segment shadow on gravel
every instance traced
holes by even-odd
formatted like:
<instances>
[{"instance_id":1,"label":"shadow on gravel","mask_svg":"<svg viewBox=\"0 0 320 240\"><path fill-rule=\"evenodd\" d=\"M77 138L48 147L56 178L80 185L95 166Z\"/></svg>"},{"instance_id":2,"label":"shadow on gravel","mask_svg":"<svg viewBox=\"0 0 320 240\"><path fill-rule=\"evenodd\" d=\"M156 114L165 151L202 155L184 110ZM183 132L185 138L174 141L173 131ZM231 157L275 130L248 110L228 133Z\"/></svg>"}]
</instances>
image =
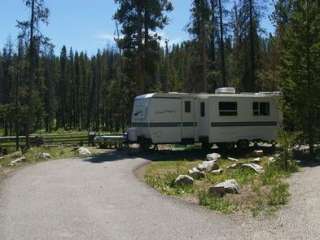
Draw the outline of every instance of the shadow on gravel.
<instances>
[{"instance_id":1,"label":"shadow on gravel","mask_svg":"<svg viewBox=\"0 0 320 240\"><path fill-rule=\"evenodd\" d=\"M203 150L194 149L192 150L180 150L176 151L172 150L166 150L154 151L149 153L141 154L140 158L141 157L152 161L172 161L187 160L189 161L203 159L206 157L207 152L201 151Z\"/></svg>"},{"instance_id":2,"label":"shadow on gravel","mask_svg":"<svg viewBox=\"0 0 320 240\"><path fill-rule=\"evenodd\" d=\"M134 160L136 158L141 158L146 159L152 161L169 161L186 160L190 160L201 159L205 158L207 153L200 150L181 150L177 151L169 150L165 150L155 151L151 150L147 152L134 151L130 150L113 150L108 152L97 155L90 158L84 159L83 161L92 163L96 164L108 162L119 161L126 159L130 159Z\"/></svg>"},{"instance_id":3,"label":"shadow on gravel","mask_svg":"<svg viewBox=\"0 0 320 240\"><path fill-rule=\"evenodd\" d=\"M293 158L296 159L299 164L299 166L304 167L316 167L320 166L320 149L316 149L315 155L313 156L310 155L308 151L294 151L293 154Z\"/></svg>"},{"instance_id":4,"label":"shadow on gravel","mask_svg":"<svg viewBox=\"0 0 320 240\"><path fill-rule=\"evenodd\" d=\"M320 166L320 160L309 157L311 156L306 156L304 157L298 157L300 158L295 157L295 159L298 159L299 166L302 167L316 167Z\"/></svg>"},{"instance_id":5,"label":"shadow on gravel","mask_svg":"<svg viewBox=\"0 0 320 240\"><path fill-rule=\"evenodd\" d=\"M182 150L176 151L168 150L154 151L154 152L144 156L144 158L148 159L152 161L163 161L168 160L166 161L188 160L198 160L205 159L207 154L212 153L217 153L221 154L224 158L230 157L239 158L246 158L250 157L250 156L254 150L260 149L264 151L265 155L270 155L274 154L274 149L273 149L269 147L261 147L257 148L251 147L251 148L245 151L245 152L235 149L229 152L221 151L217 148L214 148L208 151L200 150L202 149Z\"/></svg>"},{"instance_id":6,"label":"shadow on gravel","mask_svg":"<svg viewBox=\"0 0 320 240\"><path fill-rule=\"evenodd\" d=\"M124 151L119 151L115 150L113 151L112 151L104 153L94 156L90 158L84 159L83 161L97 164L107 162L120 161L125 159L136 158L132 156L131 156L127 153Z\"/></svg>"},{"instance_id":7,"label":"shadow on gravel","mask_svg":"<svg viewBox=\"0 0 320 240\"><path fill-rule=\"evenodd\" d=\"M318 160L302 160L299 164L299 166L304 167L316 167L320 166L320 161Z\"/></svg>"},{"instance_id":8,"label":"shadow on gravel","mask_svg":"<svg viewBox=\"0 0 320 240\"><path fill-rule=\"evenodd\" d=\"M254 150L258 149L252 147L245 152L241 152L236 149L228 152L223 152L216 148L212 148L211 150L207 151L200 149L195 148L191 149L172 150L170 149L154 150L150 150L146 152L142 152L137 149L115 150L104 153L84 160L85 161L93 163L100 163L116 161L120 161L124 159L128 159L143 158L152 161L182 161L186 160L189 161L205 159L207 154L215 152L220 154L224 157L247 158ZM274 152L269 148L264 148L265 155L271 154Z\"/></svg>"}]
</instances>

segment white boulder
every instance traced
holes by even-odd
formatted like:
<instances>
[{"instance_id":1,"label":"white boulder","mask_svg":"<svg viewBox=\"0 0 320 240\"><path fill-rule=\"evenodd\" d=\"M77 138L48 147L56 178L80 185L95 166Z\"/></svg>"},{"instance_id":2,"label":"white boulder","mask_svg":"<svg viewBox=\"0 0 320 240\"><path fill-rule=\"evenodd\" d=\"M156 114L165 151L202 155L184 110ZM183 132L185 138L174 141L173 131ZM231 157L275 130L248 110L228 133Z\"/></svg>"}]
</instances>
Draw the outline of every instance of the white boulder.
<instances>
[{"instance_id":1,"label":"white boulder","mask_svg":"<svg viewBox=\"0 0 320 240\"><path fill-rule=\"evenodd\" d=\"M239 185L235 179L230 179L223 182L217 184L209 188L208 192L213 195L220 196L222 196L226 194L226 193L237 194L240 192L240 188Z\"/></svg>"},{"instance_id":2,"label":"white boulder","mask_svg":"<svg viewBox=\"0 0 320 240\"><path fill-rule=\"evenodd\" d=\"M228 157L228 160L238 162L236 161L240 161L238 159L230 157Z\"/></svg>"},{"instance_id":3,"label":"white boulder","mask_svg":"<svg viewBox=\"0 0 320 240\"><path fill-rule=\"evenodd\" d=\"M303 152L305 153L309 151L309 146L307 145L297 145L292 148L296 151Z\"/></svg>"},{"instance_id":4,"label":"white boulder","mask_svg":"<svg viewBox=\"0 0 320 240\"><path fill-rule=\"evenodd\" d=\"M78 150L78 152L81 157L86 157L91 156L91 152L86 148L84 147L80 147Z\"/></svg>"},{"instance_id":5,"label":"white boulder","mask_svg":"<svg viewBox=\"0 0 320 240\"><path fill-rule=\"evenodd\" d=\"M262 157L264 155L264 151L262 150L256 150L253 152L256 157Z\"/></svg>"},{"instance_id":6,"label":"white boulder","mask_svg":"<svg viewBox=\"0 0 320 240\"><path fill-rule=\"evenodd\" d=\"M200 169L194 168L190 170L188 171L190 172L188 172L191 177L195 179L200 179L205 177L205 173L201 171L198 170Z\"/></svg>"},{"instance_id":7,"label":"white boulder","mask_svg":"<svg viewBox=\"0 0 320 240\"><path fill-rule=\"evenodd\" d=\"M238 164L236 163L233 164L226 167L228 169L232 169L237 168Z\"/></svg>"},{"instance_id":8,"label":"white boulder","mask_svg":"<svg viewBox=\"0 0 320 240\"><path fill-rule=\"evenodd\" d=\"M46 160L46 159L50 159L51 157L52 156L48 153L47 153L43 152L45 153L39 153L38 158Z\"/></svg>"},{"instance_id":9,"label":"white boulder","mask_svg":"<svg viewBox=\"0 0 320 240\"><path fill-rule=\"evenodd\" d=\"M187 175L179 175L176 179L174 183L174 185L179 186L192 185L194 181L195 180L191 177Z\"/></svg>"},{"instance_id":10,"label":"white boulder","mask_svg":"<svg viewBox=\"0 0 320 240\"><path fill-rule=\"evenodd\" d=\"M257 164L253 163L244 163L246 164L242 164L242 167L253 169L255 172L259 173L259 174L264 172L264 171L263 167Z\"/></svg>"},{"instance_id":11,"label":"white boulder","mask_svg":"<svg viewBox=\"0 0 320 240\"><path fill-rule=\"evenodd\" d=\"M221 155L217 153L211 153L213 154L208 154L206 157L208 161L216 161L221 158Z\"/></svg>"},{"instance_id":12,"label":"white boulder","mask_svg":"<svg viewBox=\"0 0 320 240\"><path fill-rule=\"evenodd\" d=\"M222 173L223 171L223 169L219 169L211 171L212 174L218 175Z\"/></svg>"},{"instance_id":13,"label":"white boulder","mask_svg":"<svg viewBox=\"0 0 320 240\"><path fill-rule=\"evenodd\" d=\"M261 162L261 158L259 157L255 158L250 162Z\"/></svg>"},{"instance_id":14,"label":"white boulder","mask_svg":"<svg viewBox=\"0 0 320 240\"><path fill-rule=\"evenodd\" d=\"M197 167L199 171L212 172L210 171L215 170L219 169L219 167L217 163L215 163L217 162L213 160L211 161L204 161L197 166L199 167Z\"/></svg>"},{"instance_id":15,"label":"white boulder","mask_svg":"<svg viewBox=\"0 0 320 240\"><path fill-rule=\"evenodd\" d=\"M273 162L275 162L275 158L274 157L270 157L269 156L268 161L272 163Z\"/></svg>"},{"instance_id":16,"label":"white boulder","mask_svg":"<svg viewBox=\"0 0 320 240\"><path fill-rule=\"evenodd\" d=\"M21 157L11 161L9 165L9 166L13 166L17 165L17 164L25 161L27 159L23 156Z\"/></svg>"}]
</instances>

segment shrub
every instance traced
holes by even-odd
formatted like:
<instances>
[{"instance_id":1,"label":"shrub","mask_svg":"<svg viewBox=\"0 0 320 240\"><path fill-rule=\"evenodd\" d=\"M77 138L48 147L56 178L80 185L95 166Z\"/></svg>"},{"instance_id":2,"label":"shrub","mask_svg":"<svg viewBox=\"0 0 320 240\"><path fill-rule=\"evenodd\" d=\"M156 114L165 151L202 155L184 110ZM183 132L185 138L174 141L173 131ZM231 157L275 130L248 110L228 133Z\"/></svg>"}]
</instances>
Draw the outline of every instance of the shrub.
<instances>
[{"instance_id":1,"label":"shrub","mask_svg":"<svg viewBox=\"0 0 320 240\"><path fill-rule=\"evenodd\" d=\"M280 145L280 157L277 159L280 164L280 165L285 171L289 171L289 168L292 163L293 157L292 152L291 150L297 137L295 134L290 133L283 130L282 130L279 132L278 141Z\"/></svg>"},{"instance_id":2,"label":"shrub","mask_svg":"<svg viewBox=\"0 0 320 240\"><path fill-rule=\"evenodd\" d=\"M288 201L290 196L289 189L289 185L286 183L279 183L273 186L272 186L268 201L268 203L270 206L274 206L285 205Z\"/></svg>"},{"instance_id":3,"label":"shrub","mask_svg":"<svg viewBox=\"0 0 320 240\"><path fill-rule=\"evenodd\" d=\"M245 168L239 168L231 170L229 178L236 179L239 184L243 185L248 183L252 181L256 176L256 174L254 170L253 169Z\"/></svg>"},{"instance_id":4,"label":"shrub","mask_svg":"<svg viewBox=\"0 0 320 240\"><path fill-rule=\"evenodd\" d=\"M236 206L230 203L230 202L223 198L209 195L206 191L200 191L198 195L200 205L208 207L208 208L213 210L218 211L225 213L231 213L235 211L236 210Z\"/></svg>"},{"instance_id":5,"label":"shrub","mask_svg":"<svg viewBox=\"0 0 320 240\"><path fill-rule=\"evenodd\" d=\"M159 191L168 195L180 195L186 193L191 193L194 191L193 186L178 186L174 185L174 182L176 178L181 174L177 172L175 173L169 173L161 175L162 176L156 175L154 176L150 175L146 175L145 178L146 183Z\"/></svg>"}]
</instances>

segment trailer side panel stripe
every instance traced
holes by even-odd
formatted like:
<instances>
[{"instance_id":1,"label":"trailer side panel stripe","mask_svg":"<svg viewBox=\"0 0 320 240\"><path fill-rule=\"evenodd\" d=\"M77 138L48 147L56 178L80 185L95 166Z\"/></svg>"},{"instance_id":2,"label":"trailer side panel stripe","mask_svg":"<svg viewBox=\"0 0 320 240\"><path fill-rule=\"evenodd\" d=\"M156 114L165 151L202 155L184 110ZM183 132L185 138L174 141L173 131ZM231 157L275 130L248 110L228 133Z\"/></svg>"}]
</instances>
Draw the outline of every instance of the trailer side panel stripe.
<instances>
[{"instance_id":1,"label":"trailer side panel stripe","mask_svg":"<svg viewBox=\"0 0 320 240\"><path fill-rule=\"evenodd\" d=\"M249 126L277 126L277 122L212 122L211 125L213 127L232 127Z\"/></svg>"},{"instance_id":2,"label":"trailer side panel stripe","mask_svg":"<svg viewBox=\"0 0 320 240\"><path fill-rule=\"evenodd\" d=\"M145 123L141 122L143 123L132 123L132 127L196 127L198 125L197 122L157 122Z\"/></svg>"},{"instance_id":3,"label":"trailer side panel stripe","mask_svg":"<svg viewBox=\"0 0 320 240\"><path fill-rule=\"evenodd\" d=\"M150 123L143 122L139 123L132 123L132 127L194 127L198 126L198 122L152 122ZM277 122L212 122L210 127L239 127L244 126L242 127L249 126L247 127L254 126L277 126Z\"/></svg>"}]
</instances>

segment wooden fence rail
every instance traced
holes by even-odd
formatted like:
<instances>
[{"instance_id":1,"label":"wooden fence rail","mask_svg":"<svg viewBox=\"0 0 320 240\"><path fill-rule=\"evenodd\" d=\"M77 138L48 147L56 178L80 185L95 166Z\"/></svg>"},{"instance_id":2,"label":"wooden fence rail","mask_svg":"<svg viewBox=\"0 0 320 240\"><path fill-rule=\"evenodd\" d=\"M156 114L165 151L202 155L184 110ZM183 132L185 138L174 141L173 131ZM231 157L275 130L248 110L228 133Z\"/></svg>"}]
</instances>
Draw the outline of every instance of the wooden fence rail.
<instances>
[{"instance_id":1,"label":"wooden fence rail","mask_svg":"<svg viewBox=\"0 0 320 240\"><path fill-rule=\"evenodd\" d=\"M86 144L90 141L88 135L66 135L62 136L56 135L57 136L50 135L46 136L30 136L30 140L31 144L38 145L39 142L41 146L42 145L59 144L65 145L63 144ZM0 137L0 146L6 147L15 146L16 137L14 136L7 136L5 137ZM25 136L22 136L18 138L21 145L25 144Z\"/></svg>"}]
</instances>

